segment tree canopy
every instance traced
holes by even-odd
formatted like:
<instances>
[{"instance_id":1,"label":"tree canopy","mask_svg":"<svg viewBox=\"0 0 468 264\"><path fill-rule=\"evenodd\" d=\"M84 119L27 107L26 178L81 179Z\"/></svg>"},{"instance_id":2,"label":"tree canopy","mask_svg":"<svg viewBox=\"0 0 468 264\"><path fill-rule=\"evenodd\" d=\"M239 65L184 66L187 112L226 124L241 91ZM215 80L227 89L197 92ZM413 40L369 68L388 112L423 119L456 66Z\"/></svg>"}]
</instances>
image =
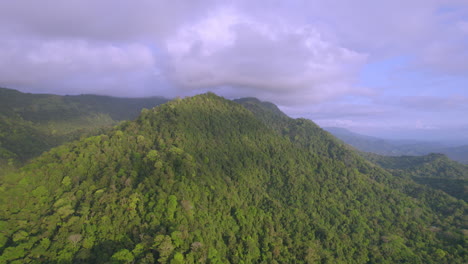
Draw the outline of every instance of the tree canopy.
<instances>
[{"instance_id":1,"label":"tree canopy","mask_svg":"<svg viewBox=\"0 0 468 264\"><path fill-rule=\"evenodd\" d=\"M285 263L467 263L463 231L463 217L467 208L465 202L393 174L359 156L309 120L288 118L261 103L250 100L236 103L210 93L173 101L143 112L136 120L124 122L106 133L81 139L53 149L35 159L18 172L2 175L0 190L0 262L13 263Z\"/></svg>"}]
</instances>

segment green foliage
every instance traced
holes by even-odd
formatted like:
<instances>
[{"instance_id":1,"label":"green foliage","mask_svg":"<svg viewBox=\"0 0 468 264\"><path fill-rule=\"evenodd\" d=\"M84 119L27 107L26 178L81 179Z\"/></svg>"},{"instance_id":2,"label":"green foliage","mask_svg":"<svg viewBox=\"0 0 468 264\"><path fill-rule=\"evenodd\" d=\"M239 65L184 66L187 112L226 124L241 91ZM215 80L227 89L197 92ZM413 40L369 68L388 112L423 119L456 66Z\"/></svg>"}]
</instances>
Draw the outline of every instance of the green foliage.
<instances>
[{"instance_id":1,"label":"green foliage","mask_svg":"<svg viewBox=\"0 0 468 264\"><path fill-rule=\"evenodd\" d=\"M126 249L123 249L112 255L111 260L115 263L130 263L134 260L134 256L133 255L130 251Z\"/></svg>"},{"instance_id":2,"label":"green foliage","mask_svg":"<svg viewBox=\"0 0 468 264\"><path fill-rule=\"evenodd\" d=\"M313 263L467 263L461 219L466 209L465 202L441 195L433 197L429 189L392 174L358 156L310 121L302 119L291 119L258 102L248 100L249 110L241 105L210 94L170 102L143 112L136 121L125 122L103 135L89 137L55 148L35 159L19 171L6 174L2 179L0 198L0 232L6 239L0 249L0 264L18 260L28 263ZM412 197L406 190L420 188L418 197ZM445 212L436 202L450 205L451 209Z\"/></svg>"},{"instance_id":3,"label":"green foliage","mask_svg":"<svg viewBox=\"0 0 468 264\"><path fill-rule=\"evenodd\" d=\"M22 230L19 230L19 231L14 234L13 234L12 238L13 242L19 242L27 240L29 235L26 231Z\"/></svg>"},{"instance_id":4,"label":"green foliage","mask_svg":"<svg viewBox=\"0 0 468 264\"><path fill-rule=\"evenodd\" d=\"M415 182L429 186L437 190L440 190L456 198L468 201L468 194L466 191L466 186L468 186L468 166L463 164L458 163L449 159L444 154L431 154L424 156L405 156L395 157L381 156L369 153L362 153L361 155L371 161L389 170L394 174L400 177L413 179Z\"/></svg>"},{"instance_id":5,"label":"green foliage","mask_svg":"<svg viewBox=\"0 0 468 264\"><path fill-rule=\"evenodd\" d=\"M75 140L81 137L102 133L120 121L136 118L143 108L150 108L167 101L166 99L157 97L149 98L118 98L103 96L88 95L70 96L62 96L43 94L26 94L10 89L0 88L0 167L9 160L22 164L29 160L54 147L69 141Z\"/></svg>"},{"instance_id":6,"label":"green foliage","mask_svg":"<svg viewBox=\"0 0 468 264\"><path fill-rule=\"evenodd\" d=\"M184 257L182 253L176 252L178 253L175 253L174 257L171 261L171 264L183 264L184 262Z\"/></svg>"}]
</instances>

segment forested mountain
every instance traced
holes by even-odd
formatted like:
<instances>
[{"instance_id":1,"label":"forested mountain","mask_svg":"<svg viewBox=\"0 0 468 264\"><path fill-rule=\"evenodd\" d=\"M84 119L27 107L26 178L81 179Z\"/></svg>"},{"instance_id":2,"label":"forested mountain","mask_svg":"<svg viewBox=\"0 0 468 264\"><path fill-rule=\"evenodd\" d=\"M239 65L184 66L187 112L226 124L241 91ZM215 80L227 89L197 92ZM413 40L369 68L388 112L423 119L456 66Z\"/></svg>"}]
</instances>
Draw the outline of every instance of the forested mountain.
<instances>
[{"instance_id":1,"label":"forested mountain","mask_svg":"<svg viewBox=\"0 0 468 264\"><path fill-rule=\"evenodd\" d=\"M120 98L92 95L62 96L47 94L29 94L10 89L0 88L0 164L4 164L8 160L23 162L67 141L77 139L81 136L97 134L105 128L109 128L121 121L137 118L142 108L151 108L168 100L160 97L144 98Z\"/></svg>"},{"instance_id":2,"label":"forested mountain","mask_svg":"<svg viewBox=\"0 0 468 264\"><path fill-rule=\"evenodd\" d=\"M362 155L369 160L374 162L384 168L391 170L393 174L403 177L408 177L419 183L424 184L443 191L459 199L463 199L464 201L468 201L468 166L456 162L449 159L444 154L431 154L424 156L402 156L396 157L384 156L368 153L363 153Z\"/></svg>"},{"instance_id":3,"label":"forested mountain","mask_svg":"<svg viewBox=\"0 0 468 264\"><path fill-rule=\"evenodd\" d=\"M401 150L393 143L387 140L382 139L375 137L363 135L349 131L348 129L336 127L324 127L325 130L329 132L334 136L361 151L370 152L382 155L400 155L407 154L420 155L421 153L415 150L411 153L405 153Z\"/></svg>"},{"instance_id":4,"label":"forested mountain","mask_svg":"<svg viewBox=\"0 0 468 264\"><path fill-rule=\"evenodd\" d=\"M466 203L441 192L415 183L410 179L396 176L358 156L309 120L289 118L270 105L251 99L232 102L210 93L180 100L176 100L143 112L135 121L128 121L103 134L72 142L53 149L37 158L17 173L8 174L1 178L0 197L0 263L291 263L464 263L468 261L463 232Z\"/></svg>"},{"instance_id":5,"label":"forested mountain","mask_svg":"<svg viewBox=\"0 0 468 264\"><path fill-rule=\"evenodd\" d=\"M391 140L358 134L350 131L344 128L332 127L325 127L324 129L343 141L361 151L374 153L376 154L390 156L416 156L427 155L431 153L441 153L446 155L451 159L468 165L468 145L454 147L450 146L445 146L440 143L429 142L410 140Z\"/></svg>"},{"instance_id":6,"label":"forested mountain","mask_svg":"<svg viewBox=\"0 0 468 264\"><path fill-rule=\"evenodd\" d=\"M454 147L450 147L439 149L438 148L437 152L442 153L446 155L451 159L462 163L468 165L468 145L464 145L462 146Z\"/></svg>"}]
</instances>

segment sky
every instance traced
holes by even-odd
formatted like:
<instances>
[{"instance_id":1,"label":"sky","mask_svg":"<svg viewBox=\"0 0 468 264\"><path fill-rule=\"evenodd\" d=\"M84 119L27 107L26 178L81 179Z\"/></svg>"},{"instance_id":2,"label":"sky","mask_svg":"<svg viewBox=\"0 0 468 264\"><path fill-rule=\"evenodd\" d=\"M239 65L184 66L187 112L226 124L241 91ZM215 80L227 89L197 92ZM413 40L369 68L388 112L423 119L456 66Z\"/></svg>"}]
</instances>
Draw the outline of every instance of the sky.
<instances>
[{"instance_id":1,"label":"sky","mask_svg":"<svg viewBox=\"0 0 468 264\"><path fill-rule=\"evenodd\" d=\"M259 0L255 1L185 0L66 0L17 0L0 2L0 86L33 93L76 94L96 94L128 97L161 96L169 97L188 96L210 91L231 99L250 96L275 103L290 116L308 118L322 126L339 126L359 133L390 138L406 138L430 140L459 140L468 143L468 0L327 0Z\"/></svg>"}]
</instances>

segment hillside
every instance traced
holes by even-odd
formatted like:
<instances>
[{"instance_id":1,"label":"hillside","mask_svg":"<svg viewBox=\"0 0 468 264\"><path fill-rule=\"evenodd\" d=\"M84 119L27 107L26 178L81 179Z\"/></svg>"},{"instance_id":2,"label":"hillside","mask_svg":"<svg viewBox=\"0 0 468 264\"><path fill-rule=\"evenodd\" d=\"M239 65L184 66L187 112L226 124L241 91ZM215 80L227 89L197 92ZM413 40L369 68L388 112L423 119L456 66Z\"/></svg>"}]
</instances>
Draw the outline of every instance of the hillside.
<instances>
[{"instance_id":1,"label":"hillside","mask_svg":"<svg viewBox=\"0 0 468 264\"><path fill-rule=\"evenodd\" d=\"M90 95L62 96L46 94L29 94L10 89L0 88L0 164L4 164L8 159L22 163L39 155L43 152L68 141L80 138L81 136L97 134L123 120L135 119L143 108L151 108L168 100L160 97L146 98L119 98L104 96Z\"/></svg>"},{"instance_id":2,"label":"hillside","mask_svg":"<svg viewBox=\"0 0 468 264\"><path fill-rule=\"evenodd\" d=\"M241 105L210 93L180 100L176 100L143 112L135 121L128 121L105 133L55 148L35 159L18 173L3 176L0 191L0 262L25 263L312 263L467 263L462 231L466 204L441 192L432 195L431 189L394 176L358 156L313 123L304 119L291 119L254 100L240 100Z\"/></svg>"},{"instance_id":3,"label":"hillside","mask_svg":"<svg viewBox=\"0 0 468 264\"><path fill-rule=\"evenodd\" d=\"M405 156L393 157L374 155L376 154L365 153L363 156L384 168L390 170L394 173L402 177L408 177L419 183L424 184L443 191L459 199L463 199L465 202L468 201L468 194L467 190L468 186L468 166L452 161L442 154L431 154L424 156Z\"/></svg>"},{"instance_id":4,"label":"hillside","mask_svg":"<svg viewBox=\"0 0 468 264\"><path fill-rule=\"evenodd\" d=\"M451 159L462 163L468 165L468 145L462 145L464 146L452 147L438 149L437 152L442 153L449 157Z\"/></svg>"}]
</instances>

